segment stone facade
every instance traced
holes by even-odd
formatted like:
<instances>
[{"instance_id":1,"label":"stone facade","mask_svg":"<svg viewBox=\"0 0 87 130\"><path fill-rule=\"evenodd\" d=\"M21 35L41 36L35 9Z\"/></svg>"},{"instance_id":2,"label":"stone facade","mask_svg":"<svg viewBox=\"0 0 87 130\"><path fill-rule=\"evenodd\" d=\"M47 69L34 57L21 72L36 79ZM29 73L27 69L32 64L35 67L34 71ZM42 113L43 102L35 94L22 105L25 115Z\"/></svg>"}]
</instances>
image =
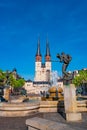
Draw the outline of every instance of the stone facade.
<instances>
[{"instance_id":1,"label":"stone facade","mask_svg":"<svg viewBox=\"0 0 87 130\"><path fill-rule=\"evenodd\" d=\"M50 87L50 83L46 82L35 82L34 80L34 82L30 80L28 80L24 83L26 84L23 86L27 91L27 95L29 93L36 94L40 94L40 92L45 92L43 91L47 92Z\"/></svg>"},{"instance_id":2,"label":"stone facade","mask_svg":"<svg viewBox=\"0 0 87 130\"><path fill-rule=\"evenodd\" d=\"M40 51L40 41L38 41L37 51L36 55L35 68L35 76L34 81L37 82L37 81L50 82L51 80L51 59L49 47L48 42L46 44L46 52L45 59L45 63L42 63L42 57Z\"/></svg>"},{"instance_id":3,"label":"stone facade","mask_svg":"<svg viewBox=\"0 0 87 130\"><path fill-rule=\"evenodd\" d=\"M49 61L50 62L45 62L45 64L41 64L43 63L41 62L36 61L35 64L35 76L34 81L48 81L49 82L51 78L51 62Z\"/></svg>"},{"instance_id":4,"label":"stone facade","mask_svg":"<svg viewBox=\"0 0 87 130\"><path fill-rule=\"evenodd\" d=\"M69 121L78 121L82 120L82 118L81 113L78 113L77 108L76 94L76 89L74 85L75 84L72 84L68 85L64 85L64 102L65 108L66 120Z\"/></svg>"}]
</instances>

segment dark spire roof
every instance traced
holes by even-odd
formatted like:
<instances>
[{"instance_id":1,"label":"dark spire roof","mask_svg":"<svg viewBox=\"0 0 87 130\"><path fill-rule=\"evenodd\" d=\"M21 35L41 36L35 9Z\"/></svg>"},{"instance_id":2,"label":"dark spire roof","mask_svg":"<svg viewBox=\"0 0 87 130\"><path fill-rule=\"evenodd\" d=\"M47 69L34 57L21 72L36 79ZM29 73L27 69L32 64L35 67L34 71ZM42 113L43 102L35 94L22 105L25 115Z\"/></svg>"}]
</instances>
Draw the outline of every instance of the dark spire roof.
<instances>
[{"instance_id":1,"label":"dark spire roof","mask_svg":"<svg viewBox=\"0 0 87 130\"><path fill-rule=\"evenodd\" d=\"M17 72L17 69L15 68L13 68L12 72L15 72L13 71Z\"/></svg>"},{"instance_id":2,"label":"dark spire roof","mask_svg":"<svg viewBox=\"0 0 87 130\"><path fill-rule=\"evenodd\" d=\"M48 39L46 41L46 56L50 56L50 51Z\"/></svg>"},{"instance_id":3,"label":"dark spire roof","mask_svg":"<svg viewBox=\"0 0 87 130\"><path fill-rule=\"evenodd\" d=\"M37 51L36 56L41 56L40 49L40 38L38 38L38 40Z\"/></svg>"}]
</instances>

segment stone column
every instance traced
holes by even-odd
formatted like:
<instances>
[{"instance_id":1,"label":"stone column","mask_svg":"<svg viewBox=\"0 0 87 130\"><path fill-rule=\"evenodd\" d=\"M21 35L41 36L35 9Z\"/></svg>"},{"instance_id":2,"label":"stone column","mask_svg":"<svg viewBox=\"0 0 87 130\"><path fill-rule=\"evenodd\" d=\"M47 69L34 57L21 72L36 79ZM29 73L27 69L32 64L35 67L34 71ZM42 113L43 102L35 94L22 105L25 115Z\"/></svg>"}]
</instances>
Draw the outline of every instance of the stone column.
<instances>
[{"instance_id":1,"label":"stone column","mask_svg":"<svg viewBox=\"0 0 87 130\"><path fill-rule=\"evenodd\" d=\"M4 91L4 97L8 102L10 98L10 93L9 88L5 88Z\"/></svg>"},{"instance_id":2,"label":"stone column","mask_svg":"<svg viewBox=\"0 0 87 130\"><path fill-rule=\"evenodd\" d=\"M64 104L65 108L66 120L69 121L78 121L82 119L81 114L82 113L77 113L77 108L76 95L76 90L74 84L70 84L68 85L64 85Z\"/></svg>"}]
</instances>

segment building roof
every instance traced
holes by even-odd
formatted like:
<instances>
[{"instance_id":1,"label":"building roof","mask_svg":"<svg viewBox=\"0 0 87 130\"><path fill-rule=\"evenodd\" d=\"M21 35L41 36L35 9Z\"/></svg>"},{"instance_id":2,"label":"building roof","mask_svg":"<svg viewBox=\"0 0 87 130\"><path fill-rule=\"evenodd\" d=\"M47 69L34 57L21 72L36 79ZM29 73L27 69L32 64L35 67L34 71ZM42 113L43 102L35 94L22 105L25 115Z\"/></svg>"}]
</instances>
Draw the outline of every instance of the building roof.
<instances>
[{"instance_id":1,"label":"building roof","mask_svg":"<svg viewBox=\"0 0 87 130\"><path fill-rule=\"evenodd\" d=\"M42 84L50 84L50 82L44 81L34 81L33 84L39 84L37 85Z\"/></svg>"},{"instance_id":2,"label":"building roof","mask_svg":"<svg viewBox=\"0 0 87 130\"><path fill-rule=\"evenodd\" d=\"M31 82L33 81L29 79L27 80L25 81L27 82Z\"/></svg>"},{"instance_id":3,"label":"building roof","mask_svg":"<svg viewBox=\"0 0 87 130\"><path fill-rule=\"evenodd\" d=\"M45 68L45 64L43 62L41 65L42 68Z\"/></svg>"},{"instance_id":4,"label":"building roof","mask_svg":"<svg viewBox=\"0 0 87 130\"><path fill-rule=\"evenodd\" d=\"M36 56L41 56L40 47L40 39L38 39L38 43L37 48Z\"/></svg>"},{"instance_id":5,"label":"building roof","mask_svg":"<svg viewBox=\"0 0 87 130\"><path fill-rule=\"evenodd\" d=\"M50 54L50 50L48 40L46 42L46 56L52 56Z\"/></svg>"}]
</instances>

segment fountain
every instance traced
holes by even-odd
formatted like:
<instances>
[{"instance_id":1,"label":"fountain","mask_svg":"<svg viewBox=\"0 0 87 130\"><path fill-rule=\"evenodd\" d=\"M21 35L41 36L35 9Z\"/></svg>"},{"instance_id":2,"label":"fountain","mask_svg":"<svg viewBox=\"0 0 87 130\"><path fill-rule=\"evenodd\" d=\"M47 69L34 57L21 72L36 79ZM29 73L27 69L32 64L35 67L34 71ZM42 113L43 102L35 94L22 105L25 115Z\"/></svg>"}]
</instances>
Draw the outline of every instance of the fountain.
<instances>
[{"instance_id":1,"label":"fountain","mask_svg":"<svg viewBox=\"0 0 87 130\"><path fill-rule=\"evenodd\" d=\"M37 102L32 102L34 103L30 102L26 102L16 103L12 103L6 102L8 103L3 102L5 103L0 103L0 116L5 117L16 117L25 116L29 116L29 115L37 113L39 109L39 105L41 105Z\"/></svg>"},{"instance_id":2,"label":"fountain","mask_svg":"<svg viewBox=\"0 0 87 130\"><path fill-rule=\"evenodd\" d=\"M24 96L22 95L20 99L20 96L15 96L17 97L13 96L15 95L11 96L10 91L10 74L7 70L6 75L6 80L3 88L3 86L0 87L0 116L3 117L15 117L19 116L17 117L24 116L29 116L29 115L37 113L39 109L40 103L39 105L39 101L36 101L30 102L28 97L26 95Z\"/></svg>"},{"instance_id":3,"label":"fountain","mask_svg":"<svg viewBox=\"0 0 87 130\"><path fill-rule=\"evenodd\" d=\"M1 87L0 91L1 89L0 97L1 97L0 99L4 99L4 100L0 102L0 116L3 117L14 117L27 116L38 113L40 105L39 101L32 101L34 102L29 101L29 98L25 96L21 96L20 98L15 98L15 97L14 95L12 100L12 98L9 94L9 88L7 89L8 88L4 88L4 90L1 88L3 87Z\"/></svg>"},{"instance_id":4,"label":"fountain","mask_svg":"<svg viewBox=\"0 0 87 130\"><path fill-rule=\"evenodd\" d=\"M3 117L14 117L27 116L38 113L40 105L39 101L29 101L27 97L20 97L22 98L11 100L11 99L7 101L9 102L0 102L0 116Z\"/></svg>"}]
</instances>

